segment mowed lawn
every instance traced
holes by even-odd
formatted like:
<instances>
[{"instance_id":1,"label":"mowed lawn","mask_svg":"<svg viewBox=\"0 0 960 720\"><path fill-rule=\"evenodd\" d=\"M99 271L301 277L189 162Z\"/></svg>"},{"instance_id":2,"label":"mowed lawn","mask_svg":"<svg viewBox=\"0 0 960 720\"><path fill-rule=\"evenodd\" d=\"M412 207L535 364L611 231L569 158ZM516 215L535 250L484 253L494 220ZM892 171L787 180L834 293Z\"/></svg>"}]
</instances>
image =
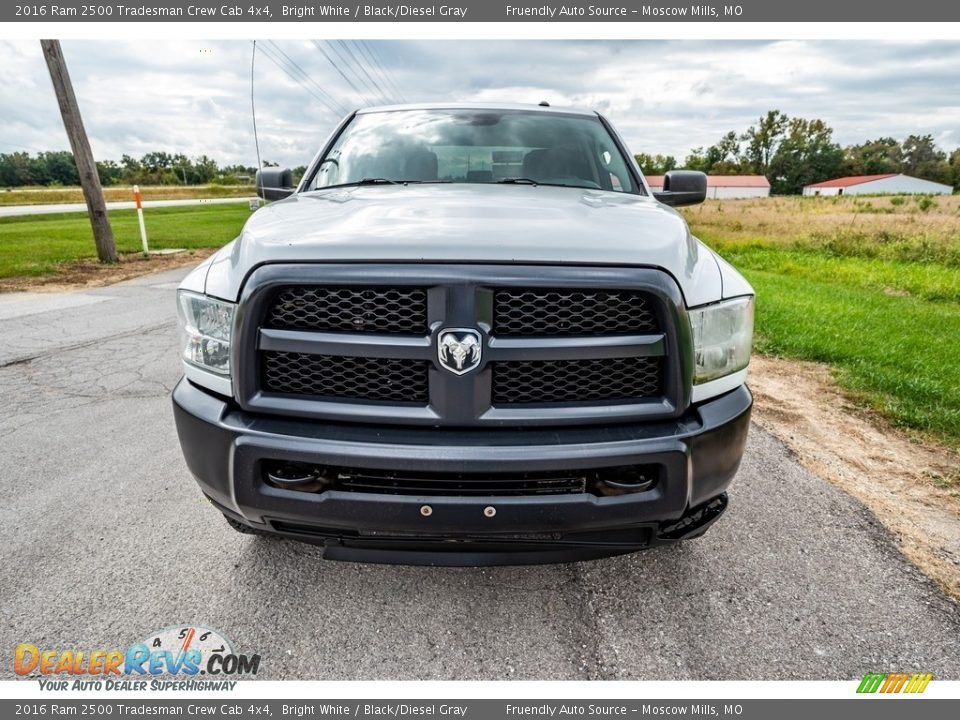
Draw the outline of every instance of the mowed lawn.
<instances>
[{"instance_id":1,"label":"mowed lawn","mask_svg":"<svg viewBox=\"0 0 960 720\"><path fill-rule=\"evenodd\" d=\"M60 264L81 259L96 258L95 247L87 214L64 214L0 218L0 278L41 275L55 272ZM219 247L236 237L250 214L249 207L243 203L234 204L157 208L144 210L150 250L172 248L202 248ZM139 252L142 248L135 210L109 211L118 253Z\"/></svg>"},{"instance_id":2,"label":"mowed lawn","mask_svg":"<svg viewBox=\"0 0 960 720\"><path fill-rule=\"evenodd\" d=\"M743 271L758 292L756 349L764 353L827 363L833 368L836 381L856 399L904 428L918 430L960 449L960 197L922 198L773 198L764 200L714 201L685 211L694 233Z\"/></svg>"}]
</instances>

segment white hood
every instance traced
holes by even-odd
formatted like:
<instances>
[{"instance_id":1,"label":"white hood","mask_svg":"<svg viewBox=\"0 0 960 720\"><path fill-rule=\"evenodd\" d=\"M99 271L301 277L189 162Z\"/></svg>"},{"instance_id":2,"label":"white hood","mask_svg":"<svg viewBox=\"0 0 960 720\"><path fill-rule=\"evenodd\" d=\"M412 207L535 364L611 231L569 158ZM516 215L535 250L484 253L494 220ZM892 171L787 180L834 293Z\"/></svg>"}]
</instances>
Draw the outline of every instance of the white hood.
<instances>
[{"instance_id":1,"label":"white hood","mask_svg":"<svg viewBox=\"0 0 960 720\"><path fill-rule=\"evenodd\" d=\"M260 209L250 218L238 239L215 256L206 277L206 293L236 301L246 274L260 264L288 262L503 262L657 267L676 278L689 307L721 299L721 273L713 253L691 236L681 215L648 197L631 194L545 186L482 184L412 184L353 187L302 193Z\"/></svg>"}]
</instances>

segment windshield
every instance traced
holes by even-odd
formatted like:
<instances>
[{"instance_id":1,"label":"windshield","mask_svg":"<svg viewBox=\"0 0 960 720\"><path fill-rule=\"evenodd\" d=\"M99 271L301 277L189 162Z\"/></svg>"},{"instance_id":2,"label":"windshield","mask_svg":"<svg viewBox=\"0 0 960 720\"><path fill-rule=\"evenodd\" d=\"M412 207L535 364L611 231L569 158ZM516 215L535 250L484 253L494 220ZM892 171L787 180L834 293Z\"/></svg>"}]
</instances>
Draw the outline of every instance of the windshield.
<instances>
[{"instance_id":1,"label":"windshield","mask_svg":"<svg viewBox=\"0 0 960 720\"><path fill-rule=\"evenodd\" d=\"M311 190L340 185L400 182L435 183L515 183L553 185L622 192L637 192L623 156L607 129L597 117L523 111L434 109L391 111L358 114L343 131L320 164L307 189Z\"/></svg>"}]
</instances>

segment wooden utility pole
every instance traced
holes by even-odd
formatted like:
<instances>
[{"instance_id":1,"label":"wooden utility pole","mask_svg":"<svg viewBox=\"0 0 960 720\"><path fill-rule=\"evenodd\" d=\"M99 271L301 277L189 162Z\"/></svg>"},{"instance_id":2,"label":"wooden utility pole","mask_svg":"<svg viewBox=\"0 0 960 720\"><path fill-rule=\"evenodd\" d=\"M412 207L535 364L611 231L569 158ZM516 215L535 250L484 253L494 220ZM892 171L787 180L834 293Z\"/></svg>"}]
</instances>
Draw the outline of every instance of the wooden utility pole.
<instances>
[{"instance_id":1,"label":"wooden utility pole","mask_svg":"<svg viewBox=\"0 0 960 720\"><path fill-rule=\"evenodd\" d=\"M98 257L101 262L114 263L118 260L112 229L107 215L106 206L95 161L92 154L59 40L41 40L41 45L57 98L60 110L77 168L94 236Z\"/></svg>"}]
</instances>

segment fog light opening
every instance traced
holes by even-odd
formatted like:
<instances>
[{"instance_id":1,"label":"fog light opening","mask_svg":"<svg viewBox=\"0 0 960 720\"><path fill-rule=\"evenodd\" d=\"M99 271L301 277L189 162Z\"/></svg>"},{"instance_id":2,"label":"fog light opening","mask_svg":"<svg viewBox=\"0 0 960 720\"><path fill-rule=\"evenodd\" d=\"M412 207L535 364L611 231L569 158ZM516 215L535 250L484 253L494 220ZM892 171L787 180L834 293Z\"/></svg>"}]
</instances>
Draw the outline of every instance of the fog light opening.
<instances>
[{"instance_id":1,"label":"fog light opening","mask_svg":"<svg viewBox=\"0 0 960 720\"><path fill-rule=\"evenodd\" d=\"M645 492L650 490L656 485L659 478L660 468L656 465L638 465L634 466L624 466L598 469L595 473L591 483L593 493L600 496L612 496Z\"/></svg>"},{"instance_id":2,"label":"fog light opening","mask_svg":"<svg viewBox=\"0 0 960 720\"><path fill-rule=\"evenodd\" d=\"M293 462L269 462L264 469L265 480L268 484L281 489L295 490L302 492L316 492L323 489L328 481L322 475L322 467L305 463Z\"/></svg>"}]
</instances>

